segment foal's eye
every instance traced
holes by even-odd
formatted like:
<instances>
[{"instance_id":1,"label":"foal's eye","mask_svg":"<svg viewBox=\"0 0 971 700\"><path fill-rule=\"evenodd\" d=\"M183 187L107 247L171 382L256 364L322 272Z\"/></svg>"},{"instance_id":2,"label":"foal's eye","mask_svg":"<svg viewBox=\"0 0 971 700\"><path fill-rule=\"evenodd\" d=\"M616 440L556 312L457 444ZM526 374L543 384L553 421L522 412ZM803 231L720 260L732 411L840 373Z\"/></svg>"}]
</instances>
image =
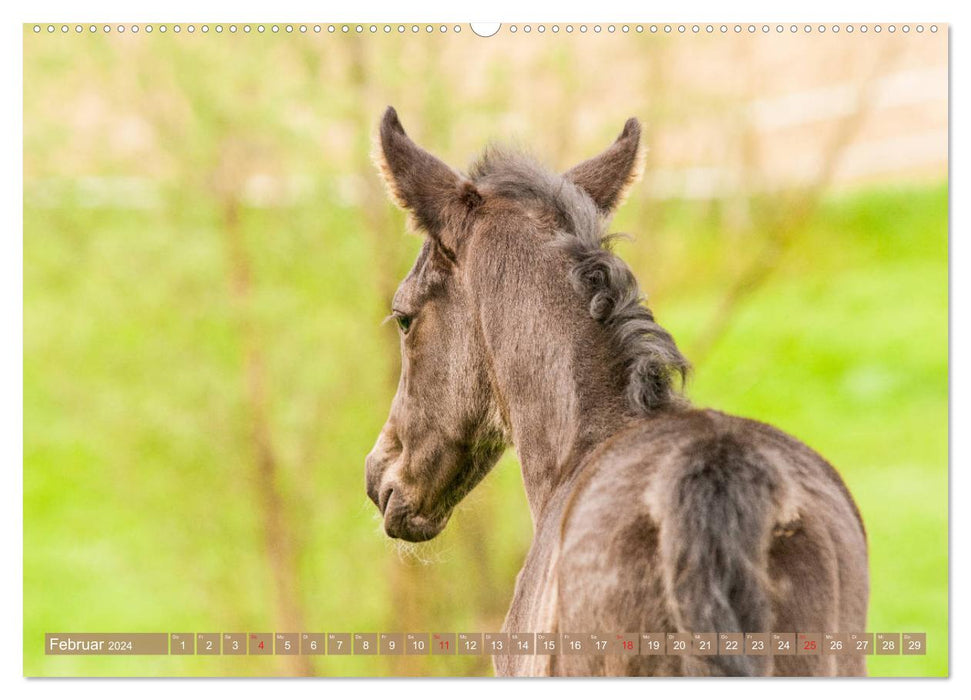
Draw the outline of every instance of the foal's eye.
<instances>
[{"instance_id":1,"label":"foal's eye","mask_svg":"<svg viewBox=\"0 0 971 700\"><path fill-rule=\"evenodd\" d=\"M398 326L403 333L407 334L412 324L412 317L402 314L395 314L395 318Z\"/></svg>"}]
</instances>

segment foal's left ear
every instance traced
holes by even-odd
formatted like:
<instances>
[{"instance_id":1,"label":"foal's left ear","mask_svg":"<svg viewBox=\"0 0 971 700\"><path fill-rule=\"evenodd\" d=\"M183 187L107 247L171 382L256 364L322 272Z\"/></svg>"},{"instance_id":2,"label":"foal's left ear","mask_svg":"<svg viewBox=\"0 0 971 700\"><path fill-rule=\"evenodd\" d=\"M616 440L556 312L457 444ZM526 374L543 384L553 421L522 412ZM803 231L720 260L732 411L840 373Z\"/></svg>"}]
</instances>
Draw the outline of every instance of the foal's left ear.
<instances>
[{"instance_id":1,"label":"foal's left ear","mask_svg":"<svg viewBox=\"0 0 971 700\"><path fill-rule=\"evenodd\" d=\"M413 142L403 128L393 107L388 107L380 124L380 149L374 156L392 195L399 205L410 212L418 226L425 230L443 249L447 256L453 257L459 241L450 239L458 232L447 226L450 219L467 212L481 200L473 184L460 174Z\"/></svg>"},{"instance_id":2,"label":"foal's left ear","mask_svg":"<svg viewBox=\"0 0 971 700\"><path fill-rule=\"evenodd\" d=\"M627 190L640 175L641 155L639 146L641 126L636 118L628 119L622 132L613 144L600 154L579 164L567 172L565 176L589 194L602 214L610 215L622 200Z\"/></svg>"}]
</instances>

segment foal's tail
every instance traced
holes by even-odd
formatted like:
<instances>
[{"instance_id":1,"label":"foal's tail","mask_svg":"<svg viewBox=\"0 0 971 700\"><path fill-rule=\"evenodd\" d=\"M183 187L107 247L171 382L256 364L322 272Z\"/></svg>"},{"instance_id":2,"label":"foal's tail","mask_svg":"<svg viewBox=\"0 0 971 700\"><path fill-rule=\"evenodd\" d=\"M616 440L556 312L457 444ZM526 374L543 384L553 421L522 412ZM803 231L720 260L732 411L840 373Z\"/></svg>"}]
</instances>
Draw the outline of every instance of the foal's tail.
<instances>
[{"instance_id":1,"label":"foal's tail","mask_svg":"<svg viewBox=\"0 0 971 700\"><path fill-rule=\"evenodd\" d=\"M660 530L660 551L669 608L681 632L766 632L770 630L771 616L767 578L767 561L772 529L778 508L779 476L773 467L754 455L730 435L722 435L693 446L678 469L672 471L665 499L665 513ZM686 656L686 674L693 675L763 675L771 671L769 657L740 655Z\"/></svg>"}]
</instances>

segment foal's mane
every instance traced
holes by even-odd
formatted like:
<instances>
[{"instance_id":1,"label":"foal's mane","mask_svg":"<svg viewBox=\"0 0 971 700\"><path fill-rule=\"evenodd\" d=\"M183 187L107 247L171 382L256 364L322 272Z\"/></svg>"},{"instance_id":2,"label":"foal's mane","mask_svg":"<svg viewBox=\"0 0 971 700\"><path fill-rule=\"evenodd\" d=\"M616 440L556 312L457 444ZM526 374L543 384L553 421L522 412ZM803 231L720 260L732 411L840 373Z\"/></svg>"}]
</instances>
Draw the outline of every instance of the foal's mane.
<instances>
[{"instance_id":1,"label":"foal's mane","mask_svg":"<svg viewBox=\"0 0 971 700\"><path fill-rule=\"evenodd\" d=\"M606 224L590 196L564 176L551 172L525 153L502 147L490 146L470 169L469 176L473 183L503 197L539 206L553 213L556 221L556 244L572 259L571 282L575 289L587 299L589 312L607 330L617 357L627 374L627 400L632 411L644 414L683 403L681 392L690 366L670 334L656 322L634 275L626 263L612 252L612 244L617 235L606 233Z\"/></svg>"}]
</instances>

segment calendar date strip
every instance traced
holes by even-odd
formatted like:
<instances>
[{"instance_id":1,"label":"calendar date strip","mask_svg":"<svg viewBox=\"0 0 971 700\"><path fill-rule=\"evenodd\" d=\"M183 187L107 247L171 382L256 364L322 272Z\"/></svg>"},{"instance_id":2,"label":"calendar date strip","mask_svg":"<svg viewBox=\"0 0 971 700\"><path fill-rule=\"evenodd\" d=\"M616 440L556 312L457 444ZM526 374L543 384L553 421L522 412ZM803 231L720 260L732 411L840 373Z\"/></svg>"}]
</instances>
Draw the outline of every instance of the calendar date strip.
<instances>
[{"instance_id":1,"label":"calendar date strip","mask_svg":"<svg viewBox=\"0 0 971 700\"><path fill-rule=\"evenodd\" d=\"M45 638L45 655L246 655L250 656L301 655L359 656L386 655L670 655L691 656L724 655L773 656L796 655L926 655L926 633L812 633L792 632L748 633L338 633L241 633L46 633Z\"/></svg>"}]
</instances>

